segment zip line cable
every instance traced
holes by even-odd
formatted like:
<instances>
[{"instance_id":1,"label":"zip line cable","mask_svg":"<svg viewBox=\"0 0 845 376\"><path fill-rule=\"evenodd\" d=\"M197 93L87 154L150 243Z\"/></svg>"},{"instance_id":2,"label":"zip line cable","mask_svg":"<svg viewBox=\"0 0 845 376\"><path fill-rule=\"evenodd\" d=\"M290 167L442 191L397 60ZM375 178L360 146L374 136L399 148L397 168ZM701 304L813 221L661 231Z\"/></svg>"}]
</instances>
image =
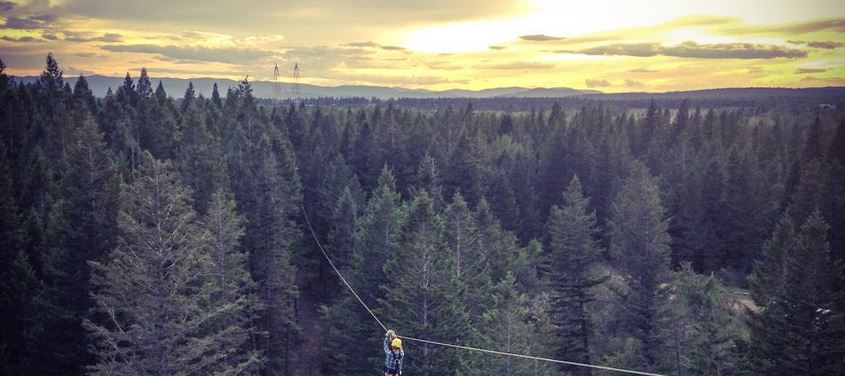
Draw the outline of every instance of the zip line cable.
<instances>
[{"instance_id":1,"label":"zip line cable","mask_svg":"<svg viewBox=\"0 0 845 376\"><path fill-rule=\"evenodd\" d=\"M446 343L404 336L398 336L399 338L410 341L460 349L485 353L490 354L536 360L561 364L605 370L638 375L653 376L666 376L659 374L604 366L574 362L535 356L491 350L467 346ZM383 330L387 331L388 329L360 297L351 286L334 264L330 257L321 244L313 229L309 218L305 209L304 204L300 203L307 226L318 247L329 264L341 280L364 308L365 308Z\"/></svg>"},{"instance_id":2,"label":"zip line cable","mask_svg":"<svg viewBox=\"0 0 845 376\"><path fill-rule=\"evenodd\" d=\"M389 330L386 327L359 296L336 267L322 246L313 229L309 218L302 202L300 204L308 227L318 247L332 268L349 290L361 304L370 314L385 331Z\"/></svg>"}]
</instances>

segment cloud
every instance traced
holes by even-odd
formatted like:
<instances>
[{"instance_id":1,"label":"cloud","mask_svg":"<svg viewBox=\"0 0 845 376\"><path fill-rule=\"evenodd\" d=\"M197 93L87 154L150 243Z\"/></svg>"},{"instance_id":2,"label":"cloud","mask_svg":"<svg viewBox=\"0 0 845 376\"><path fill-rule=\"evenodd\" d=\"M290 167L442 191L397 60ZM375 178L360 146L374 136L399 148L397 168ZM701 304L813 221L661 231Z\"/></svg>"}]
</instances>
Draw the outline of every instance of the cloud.
<instances>
[{"instance_id":1,"label":"cloud","mask_svg":"<svg viewBox=\"0 0 845 376\"><path fill-rule=\"evenodd\" d=\"M781 30L788 32L801 34L828 29L833 29L841 32L845 32L845 18L840 17L838 18L834 18L804 22L787 25L782 27Z\"/></svg>"},{"instance_id":2,"label":"cloud","mask_svg":"<svg viewBox=\"0 0 845 376\"><path fill-rule=\"evenodd\" d=\"M804 74L821 73L827 71L827 69L823 68L799 68L794 72L797 74Z\"/></svg>"},{"instance_id":3,"label":"cloud","mask_svg":"<svg viewBox=\"0 0 845 376\"><path fill-rule=\"evenodd\" d=\"M370 41L363 42L354 42L339 44L343 47L362 48L379 48L383 50L392 51L406 51L406 48L404 47L392 45L383 45Z\"/></svg>"},{"instance_id":4,"label":"cloud","mask_svg":"<svg viewBox=\"0 0 845 376\"><path fill-rule=\"evenodd\" d=\"M34 42L38 42L42 41L31 36L25 36L17 38L7 36L3 35L5 36L0 36L0 40L2 40L12 42L20 42L25 43Z\"/></svg>"},{"instance_id":5,"label":"cloud","mask_svg":"<svg viewBox=\"0 0 845 376\"><path fill-rule=\"evenodd\" d=\"M74 32L66 31L64 40L72 42L99 42L114 43L122 41L122 36L117 33L105 33L99 36L94 36L94 33L84 32Z\"/></svg>"},{"instance_id":6,"label":"cloud","mask_svg":"<svg viewBox=\"0 0 845 376\"><path fill-rule=\"evenodd\" d=\"M755 75L761 75L765 72L764 71L763 67L759 66L752 66L747 69L748 73Z\"/></svg>"},{"instance_id":7,"label":"cloud","mask_svg":"<svg viewBox=\"0 0 845 376\"><path fill-rule=\"evenodd\" d=\"M552 41L556 41L566 39L565 37L561 37L551 36L543 34L533 34L529 35L525 35L519 36L520 39L528 41L535 41L539 42Z\"/></svg>"},{"instance_id":8,"label":"cloud","mask_svg":"<svg viewBox=\"0 0 845 376\"><path fill-rule=\"evenodd\" d=\"M506 46L490 45L492 46L488 46L489 49L494 50L501 50L506 49Z\"/></svg>"},{"instance_id":9,"label":"cloud","mask_svg":"<svg viewBox=\"0 0 845 376\"><path fill-rule=\"evenodd\" d=\"M655 73L659 71L655 70L646 68L636 68L634 69L630 69L629 72L636 73Z\"/></svg>"},{"instance_id":10,"label":"cloud","mask_svg":"<svg viewBox=\"0 0 845 376\"><path fill-rule=\"evenodd\" d=\"M661 46L657 43L633 43L629 44L617 43L584 49L577 51L560 51L558 52L583 54L588 55L619 55L645 57L655 56L661 54Z\"/></svg>"},{"instance_id":11,"label":"cloud","mask_svg":"<svg viewBox=\"0 0 845 376\"><path fill-rule=\"evenodd\" d=\"M16 4L11 2L5 1L0 1L0 11L7 12L13 10L16 5Z\"/></svg>"},{"instance_id":12,"label":"cloud","mask_svg":"<svg viewBox=\"0 0 845 376\"><path fill-rule=\"evenodd\" d=\"M831 29L836 31L845 33L845 17L839 17L835 18L830 18L785 24L777 25L735 25L717 29L719 31L724 33L736 35L743 34L769 34L773 33L794 34L802 34Z\"/></svg>"},{"instance_id":13,"label":"cloud","mask_svg":"<svg viewBox=\"0 0 845 376\"><path fill-rule=\"evenodd\" d=\"M688 58L721 59L761 59L784 58L798 58L808 56L806 51L768 44L738 43L703 44L692 41L687 41L678 45L670 46L663 46L658 43L634 43L628 44L620 43L594 47L575 51L560 50L556 52L577 54L610 56L617 55L643 57L659 56L658 55Z\"/></svg>"},{"instance_id":14,"label":"cloud","mask_svg":"<svg viewBox=\"0 0 845 376\"><path fill-rule=\"evenodd\" d=\"M363 48L372 48L379 47L381 46L377 43L371 41L367 41L365 42L354 42L342 44L342 46L356 47Z\"/></svg>"},{"instance_id":15,"label":"cloud","mask_svg":"<svg viewBox=\"0 0 845 376\"><path fill-rule=\"evenodd\" d=\"M218 62L232 64L241 64L252 63L258 60L264 59L274 56L273 52L265 50L248 48L213 48L194 46L161 46L149 44L133 44L129 45L108 45L100 46L101 49L112 52L148 53L152 54L156 54L176 59L212 62Z\"/></svg>"},{"instance_id":16,"label":"cloud","mask_svg":"<svg viewBox=\"0 0 845 376\"><path fill-rule=\"evenodd\" d=\"M460 83L464 84L468 82L468 80L453 80L439 76L397 76L375 75L352 75L346 74L338 78L345 80L346 81L357 81L370 84L383 85L424 85L450 84Z\"/></svg>"},{"instance_id":17,"label":"cloud","mask_svg":"<svg viewBox=\"0 0 845 376\"><path fill-rule=\"evenodd\" d=\"M763 44L741 43L703 44L699 44L693 41L688 41L676 46L668 47L664 47L662 51L663 55L670 56L696 58L707 58L716 59L727 58L750 59L793 58L807 57L807 52L802 50L786 48L782 46Z\"/></svg>"},{"instance_id":18,"label":"cloud","mask_svg":"<svg viewBox=\"0 0 845 376\"><path fill-rule=\"evenodd\" d=\"M41 15L34 15L23 18L17 17L7 17L5 24L0 25L0 28L7 29L27 30L32 29L38 29L46 27L57 18L53 15L43 14Z\"/></svg>"},{"instance_id":19,"label":"cloud","mask_svg":"<svg viewBox=\"0 0 845 376\"><path fill-rule=\"evenodd\" d=\"M626 87L635 88L639 88L644 86L644 84L642 82L634 80L629 79L625 79L624 84Z\"/></svg>"},{"instance_id":20,"label":"cloud","mask_svg":"<svg viewBox=\"0 0 845 376\"><path fill-rule=\"evenodd\" d=\"M690 26L707 26L727 24L738 22L740 20L736 17L716 16L682 16L670 21L663 23L662 26L668 27L681 26L679 27Z\"/></svg>"},{"instance_id":21,"label":"cloud","mask_svg":"<svg viewBox=\"0 0 845 376\"><path fill-rule=\"evenodd\" d=\"M185 29L214 30L232 34L259 33L281 28L291 29L290 33L304 36L311 34L319 37L337 35L343 32L373 30L391 26L406 25L411 21L422 24L447 22L509 14L522 8L522 3L509 0L456 0L394 1L380 2L375 7L372 0L324 0L313 2L295 2L272 0L252 0L246 3L233 1L199 1L183 2L168 0L127 1L101 0L63 0L55 7L65 13L80 16L136 24L155 22Z\"/></svg>"},{"instance_id":22,"label":"cloud","mask_svg":"<svg viewBox=\"0 0 845 376\"><path fill-rule=\"evenodd\" d=\"M449 62L437 61L425 65L430 69L439 70L458 70L463 68L461 65L453 64Z\"/></svg>"},{"instance_id":23,"label":"cloud","mask_svg":"<svg viewBox=\"0 0 845 376\"><path fill-rule=\"evenodd\" d=\"M612 86L612 85L608 80L604 79L589 79L589 78L585 80L586 87L590 88L601 87L605 87Z\"/></svg>"},{"instance_id":24,"label":"cloud","mask_svg":"<svg viewBox=\"0 0 845 376\"><path fill-rule=\"evenodd\" d=\"M787 41L793 44L806 45L813 48L826 49L834 49L839 48L845 46L845 43L833 41L808 41L792 40Z\"/></svg>"},{"instance_id":25,"label":"cloud","mask_svg":"<svg viewBox=\"0 0 845 376\"><path fill-rule=\"evenodd\" d=\"M513 62L494 64L486 64L476 65L472 68L480 69L503 70L541 70L554 68L556 66L552 63L544 63L534 62L516 61L518 62Z\"/></svg>"},{"instance_id":26,"label":"cloud","mask_svg":"<svg viewBox=\"0 0 845 376\"><path fill-rule=\"evenodd\" d=\"M845 43L832 41L808 41L808 46L813 48L828 49L832 49L839 48L845 46Z\"/></svg>"},{"instance_id":27,"label":"cloud","mask_svg":"<svg viewBox=\"0 0 845 376\"><path fill-rule=\"evenodd\" d=\"M100 58L105 57L103 56L105 55L91 52L79 52L74 54L76 56L86 58Z\"/></svg>"}]
</instances>

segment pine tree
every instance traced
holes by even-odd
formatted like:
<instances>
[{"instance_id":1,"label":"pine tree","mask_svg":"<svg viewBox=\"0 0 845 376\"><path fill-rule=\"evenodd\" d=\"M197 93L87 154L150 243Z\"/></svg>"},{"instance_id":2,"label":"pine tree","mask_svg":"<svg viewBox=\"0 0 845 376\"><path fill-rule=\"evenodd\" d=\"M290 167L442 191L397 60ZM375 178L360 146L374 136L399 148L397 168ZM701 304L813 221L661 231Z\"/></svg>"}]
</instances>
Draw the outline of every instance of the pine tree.
<instances>
[{"instance_id":1,"label":"pine tree","mask_svg":"<svg viewBox=\"0 0 845 376\"><path fill-rule=\"evenodd\" d=\"M513 353L544 356L544 342L536 340L543 337L536 318L536 314L528 296L518 290L515 278L512 274L508 274L505 278L492 288L492 302L485 307L480 328L483 347ZM510 357L496 357L485 355L477 355L477 363L475 371L484 375L506 375L510 376L521 375L557 375L553 366L548 363Z\"/></svg>"},{"instance_id":2,"label":"pine tree","mask_svg":"<svg viewBox=\"0 0 845 376\"><path fill-rule=\"evenodd\" d=\"M82 127L74 131L72 143L69 148L68 169L62 181L60 199L55 202L51 210L46 237L47 252L44 269L45 289L38 298L38 320L40 328L36 344L38 359L33 365L33 372L45 374L82 373L85 367L95 361L87 351L87 343L82 321L94 304L90 298L90 272L89 261L100 262L115 245L118 202L119 176L94 122L90 117Z\"/></svg>"},{"instance_id":3,"label":"pine tree","mask_svg":"<svg viewBox=\"0 0 845 376\"><path fill-rule=\"evenodd\" d=\"M153 91L152 84L149 78L146 68L141 68L140 75L136 86L136 90L138 94L141 98L147 98L153 95Z\"/></svg>"},{"instance_id":4,"label":"pine tree","mask_svg":"<svg viewBox=\"0 0 845 376\"><path fill-rule=\"evenodd\" d=\"M388 318L388 324L400 334L420 338L429 338L452 343L460 343L468 336L470 328L465 309L459 299L463 292L463 286L455 279L453 258L445 244L443 236L444 228L442 220L433 208L433 203L426 191L416 196L408 208L407 217L403 222L399 245L396 251L386 255L389 259L384 268L386 274L391 276L389 282L382 286L385 294L380 311L383 317ZM429 376L436 375L456 375L462 366L461 357L453 350L426 344L419 345L420 349L411 349L410 343L405 351L414 353L413 366L416 374Z\"/></svg>"},{"instance_id":5,"label":"pine tree","mask_svg":"<svg viewBox=\"0 0 845 376\"><path fill-rule=\"evenodd\" d=\"M452 203L447 207L443 215L445 224L445 238L448 246L451 251L454 262L454 270L455 278L466 286L471 295L485 295L489 277L487 263L487 256L480 246L480 236L475 215L470 209L460 193L455 193L452 199ZM472 306L480 301L472 302L471 298L467 306Z\"/></svg>"},{"instance_id":6,"label":"pine tree","mask_svg":"<svg viewBox=\"0 0 845 376\"><path fill-rule=\"evenodd\" d=\"M222 101L219 92L217 83L215 82L213 85L212 93L211 98L212 101L217 108L222 108Z\"/></svg>"},{"instance_id":7,"label":"pine tree","mask_svg":"<svg viewBox=\"0 0 845 376\"><path fill-rule=\"evenodd\" d=\"M787 362L784 366L793 373L802 373L808 375L826 375L845 374L845 313L843 305L845 301L842 290L843 269L840 265L832 261L827 237L829 227L817 209L801 227L798 245L795 251L788 254L785 260L785 289L783 297L786 309L786 334L790 341L785 353Z\"/></svg>"},{"instance_id":8,"label":"pine tree","mask_svg":"<svg viewBox=\"0 0 845 376\"><path fill-rule=\"evenodd\" d=\"M448 162L444 171L444 196L451 197L455 192L459 192L470 202L475 202L483 196L483 192L481 170L481 159L479 155L480 151L477 142L478 138L468 134L466 130L461 136L457 146L453 154L449 156Z\"/></svg>"},{"instance_id":9,"label":"pine tree","mask_svg":"<svg viewBox=\"0 0 845 376\"><path fill-rule=\"evenodd\" d=\"M284 375L288 373L287 368L291 349L298 335L298 328L295 321L294 305L297 292L295 281L296 268L292 261L293 244L299 239L300 233L294 222L295 216L299 213L300 185L293 154L289 143L277 134L260 139L251 159L249 175L245 177L248 191L242 193L239 204L246 218L246 232L243 243L245 249L249 250L251 276L258 285L258 295L262 302L258 328L267 335L259 339L259 346L267 356L265 373L269 375Z\"/></svg>"},{"instance_id":10,"label":"pine tree","mask_svg":"<svg viewBox=\"0 0 845 376\"><path fill-rule=\"evenodd\" d=\"M766 241L759 259L755 261L753 272L749 278L751 296L760 311L749 311L749 318L748 323L751 336L750 349L753 361L761 374L767 374L776 370L773 360L782 356L788 340L783 334L785 330L783 297L786 288L785 273L785 260L788 254L792 253L797 247L797 231L787 211L776 226L771 238Z\"/></svg>"},{"instance_id":11,"label":"pine tree","mask_svg":"<svg viewBox=\"0 0 845 376\"><path fill-rule=\"evenodd\" d=\"M379 184L367 205L364 216L358 220L358 226L352 262L345 275L365 303L372 308L376 308L379 299L383 298L385 292L378 287L389 283L383 267L388 257L398 251L398 239L400 232L400 215L399 210L400 198L391 171L385 166L379 178ZM376 325L370 315L351 294L343 290L331 304L322 307L322 313L328 324L323 334L325 346L321 349L324 353L321 367L324 373L342 375L358 375L370 373L383 361L381 328ZM362 353L349 351L350 348L360 348L368 350Z\"/></svg>"},{"instance_id":12,"label":"pine tree","mask_svg":"<svg viewBox=\"0 0 845 376\"><path fill-rule=\"evenodd\" d=\"M713 276L706 276L695 273L690 263L686 262L682 264L678 272L673 273L671 293L673 298L664 302L668 305L667 309L670 313L664 319L662 335L668 344L665 355L667 363L673 364L672 369L679 375L736 375L739 367L737 356L739 343L744 335L741 323L731 310L728 294L724 286Z\"/></svg>"},{"instance_id":13,"label":"pine tree","mask_svg":"<svg viewBox=\"0 0 845 376\"><path fill-rule=\"evenodd\" d=\"M784 245L781 256L782 275L778 276L778 260L770 251L755 270L752 281L774 280L782 283L782 287L773 294L759 312L753 312L750 319L752 349L757 366L762 374L783 375L797 374L816 375L845 375L845 357L845 315L843 311L842 266L832 260L827 239L828 226L818 211L815 211L792 238L782 239L788 232L784 234L783 226L778 230L768 244ZM761 301L762 297L759 288L762 284L758 282L752 291L755 300Z\"/></svg>"},{"instance_id":14,"label":"pine tree","mask_svg":"<svg viewBox=\"0 0 845 376\"><path fill-rule=\"evenodd\" d=\"M193 83L189 81L188 86L184 94L181 104L181 111L184 113L188 107L190 107L193 102L196 98Z\"/></svg>"},{"instance_id":15,"label":"pine tree","mask_svg":"<svg viewBox=\"0 0 845 376\"><path fill-rule=\"evenodd\" d=\"M752 274L749 277L749 286L756 306L765 307L778 296L782 296L785 286L785 257L796 247L797 231L788 211L781 218L777 224L771 236L765 243L762 248L761 254L755 262Z\"/></svg>"},{"instance_id":16,"label":"pine tree","mask_svg":"<svg viewBox=\"0 0 845 376\"><path fill-rule=\"evenodd\" d=\"M443 208L445 201L443 195L443 188L437 162L432 156L426 153L420 162L412 179L410 193L412 197L421 191L426 190L433 199L436 208Z\"/></svg>"},{"instance_id":17,"label":"pine tree","mask_svg":"<svg viewBox=\"0 0 845 376\"><path fill-rule=\"evenodd\" d=\"M224 186L226 178L226 167L221 142L209 129L203 109L194 104L188 107L182 114L181 139L176 152L177 159L175 163L181 174L184 183L192 189L194 207L200 215L206 212L209 203L214 192Z\"/></svg>"},{"instance_id":18,"label":"pine tree","mask_svg":"<svg viewBox=\"0 0 845 376\"><path fill-rule=\"evenodd\" d=\"M591 349L592 325L587 305L593 300L592 288L603 282L605 278L596 275L593 269L603 251L596 238L598 231L596 223L595 211L588 211L589 199L583 196L580 180L577 176L572 179L564 194L563 207L553 206L547 226L550 242L548 257L549 283L551 288L552 306L552 322L555 327L556 340L554 346L556 355L561 359L584 363L591 363ZM574 374L588 375L592 372L586 368L563 367Z\"/></svg>"},{"instance_id":19,"label":"pine tree","mask_svg":"<svg viewBox=\"0 0 845 376\"><path fill-rule=\"evenodd\" d=\"M0 271L0 317L4 317L0 322L0 373L5 375L24 374L27 366L31 364L32 355L31 336L36 311L33 299L41 289L41 285L24 251L25 242L21 219L14 198L12 176L6 156L6 143L0 143L0 245L0 265L5 265Z\"/></svg>"},{"instance_id":20,"label":"pine tree","mask_svg":"<svg viewBox=\"0 0 845 376\"><path fill-rule=\"evenodd\" d=\"M357 238L356 233L359 214L356 201L350 189L347 186L336 203L332 219L333 226L329 233L328 240L328 244L335 261L335 264L345 270L352 264L353 258L358 252L357 247Z\"/></svg>"},{"instance_id":21,"label":"pine tree","mask_svg":"<svg viewBox=\"0 0 845 376\"><path fill-rule=\"evenodd\" d=\"M814 158L805 163L800 164L799 180L796 188L790 199L789 209L796 220L802 222L807 218L816 210L820 210L827 209L826 204L826 197L828 190L827 174L820 160Z\"/></svg>"},{"instance_id":22,"label":"pine tree","mask_svg":"<svg viewBox=\"0 0 845 376\"><path fill-rule=\"evenodd\" d=\"M259 317L260 302L255 292L256 286L250 277L247 264L248 254L240 250L240 239L244 233L242 216L237 215L234 200L224 190L213 193L206 216L202 218L202 226L208 230L210 236L209 253L213 264L210 268L202 302L202 308L215 316L201 326L208 337L201 344L210 350L205 356L207 365L205 372L224 375L234 375L257 372L263 365L265 358L255 345L255 339L262 333L257 333L253 324Z\"/></svg>"},{"instance_id":23,"label":"pine tree","mask_svg":"<svg viewBox=\"0 0 845 376\"><path fill-rule=\"evenodd\" d=\"M91 262L94 272L92 281L97 288L94 298L98 314L93 320L87 320L86 325L96 343L95 351L98 361L91 369L92 374L169 374L198 372L226 374L230 369L225 366L225 353L232 349L222 349L217 346L226 342L227 332L206 331L204 326L220 318L218 310L209 310L203 303L208 291L213 290L209 276L214 264L210 251L210 236L191 209L189 192L177 182L177 178L168 163L155 160L149 153L145 153L142 164L133 184L125 187L121 194L122 204L118 225L119 229L118 246L104 262Z\"/></svg>"},{"instance_id":24,"label":"pine tree","mask_svg":"<svg viewBox=\"0 0 845 376\"><path fill-rule=\"evenodd\" d=\"M62 88L64 84L63 76L63 72L51 51L47 56L45 69L41 74L39 82L45 89L47 94L51 96L56 95ZM59 98L52 98L53 100L57 100Z\"/></svg>"},{"instance_id":25,"label":"pine tree","mask_svg":"<svg viewBox=\"0 0 845 376\"><path fill-rule=\"evenodd\" d=\"M668 226L659 196L659 188L643 163L636 161L631 164L628 178L612 205L610 222L610 253L622 271L629 289L622 297L623 310L622 324L629 336L638 342L637 346L641 346L642 364L628 364L648 370L658 370L660 346L657 335L660 303L665 297L665 291L659 286L667 279L669 271L669 243Z\"/></svg>"}]
</instances>

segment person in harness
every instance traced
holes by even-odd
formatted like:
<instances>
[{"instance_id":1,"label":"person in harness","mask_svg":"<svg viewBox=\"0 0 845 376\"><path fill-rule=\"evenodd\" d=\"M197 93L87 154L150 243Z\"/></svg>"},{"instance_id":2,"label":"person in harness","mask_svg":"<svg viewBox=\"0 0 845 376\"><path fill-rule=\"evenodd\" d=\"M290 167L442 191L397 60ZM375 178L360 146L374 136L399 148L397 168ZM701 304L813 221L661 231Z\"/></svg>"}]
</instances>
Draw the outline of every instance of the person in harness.
<instances>
[{"instance_id":1,"label":"person in harness","mask_svg":"<svg viewBox=\"0 0 845 376\"><path fill-rule=\"evenodd\" d=\"M384 344L384 349L386 357L384 369L383 367L384 376L398 375L402 375L402 366L404 355L404 351L402 348L402 341L398 337L393 330L388 330L385 335Z\"/></svg>"}]
</instances>

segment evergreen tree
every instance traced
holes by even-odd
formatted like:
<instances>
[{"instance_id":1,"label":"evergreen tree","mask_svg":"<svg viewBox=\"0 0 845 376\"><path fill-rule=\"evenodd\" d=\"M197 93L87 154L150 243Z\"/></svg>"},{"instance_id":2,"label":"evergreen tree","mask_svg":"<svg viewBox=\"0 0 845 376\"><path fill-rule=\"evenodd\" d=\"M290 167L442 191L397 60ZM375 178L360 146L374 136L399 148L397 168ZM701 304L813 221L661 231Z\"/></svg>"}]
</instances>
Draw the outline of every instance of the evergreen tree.
<instances>
[{"instance_id":1,"label":"evergreen tree","mask_svg":"<svg viewBox=\"0 0 845 376\"><path fill-rule=\"evenodd\" d=\"M426 153L420 162L412 179L410 193L412 197L421 191L426 190L433 199L436 208L442 208L444 205L443 188L437 162L432 156Z\"/></svg>"},{"instance_id":2,"label":"evergreen tree","mask_svg":"<svg viewBox=\"0 0 845 376\"><path fill-rule=\"evenodd\" d=\"M691 264L687 262L682 264L678 272L673 273L672 284L672 299L666 301L668 314L662 335L667 343L666 362L674 365L672 369L679 375L737 375L740 368L738 356L740 343L744 334L741 323L731 310L728 294L724 286L713 276L699 275L692 270Z\"/></svg>"},{"instance_id":3,"label":"evergreen tree","mask_svg":"<svg viewBox=\"0 0 845 376\"><path fill-rule=\"evenodd\" d=\"M551 211L547 229L550 241L548 258L549 282L552 292L552 320L557 340L554 344L555 354L561 359L584 363L591 363L591 349L592 325L587 305L594 299L591 289L606 280L596 274L593 269L603 251L596 238L598 230L594 211L588 211L589 199L583 196L580 180L577 176L572 179L564 194L563 207L554 206ZM589 375L591 371L586 368L563 367L573 374Z\"/></svg>"},{"instance_id":4,"label":"evergreen tree","mask_svg":"<svg viewBox=\"0 0 845 376\"><path fill-rule=\"evenodd\" d=\"M497 349L501 351L538 356L544 356L544 343L537 339L544 337L536 322L538 314L535 310L526 294L519 291L513 274L509 274L493 288L491 303L485 307L481 323L481 342L484 348ZM548 363L510 357L493 357L485 355L478 355L473 358L483 357L478 360L475 371L485 375L557 375L553 366Z\"/></svg>"},{"instance_id":5,"label":"evergreen tree","mask_svg":"<svg viewBox=\"0 0 845 376\"><path fill-rule=\"evenodd\" d=\"M215 82L213 85L212 93L211 98L212 101L217 108L222 108L222 101L219 92L217 83Z\"/></svg>"},{"instance_id":6,"label":"evergreen tree","mask_svg":"<svg viewBox=\"0 0 845 376\"><path fill-rule=\"evenodd\" d=\"M458 192L452 197L452 203L447 207L443 215L445 224L445 239L451 251L454 262L454 268L455 278L467 287L473 294L483 294L489 277L487 273L487 256L481 248L479 242L481 236L478 232L478 227L475 215L469 208L466 202Z\"/></svg>"},{"instance_id":7,"label":"evergreen tree","mask_svg":"<svg viewBox=\"0 0 845 376\"><path fill-rule=\"evenodd\" d=\"M196 372L222 374L232 373L226 362L228 349L218 347L229 334L225 331L206 331L204 326L220 318L218 310L203 305L207 293L213 289L210 276L214 263L209 252L211 238L190 207L189 191L180 185L168 163L155 160L149 153L145 153L143 162L134 182L121 193L122 203L119 221L118 245L106 261L90 263L94 269L93 283L98 287L94 297L99 317L85 322L97 344L95 353L98 361L91 369L92 374L171 374Z\"/></svg>"},{"instance_id":8,"label":"evergreen tree","mask_svg":"<svg viewBox=\"0 0 845 376\"><path fill-rule=\"evenodd\" d=\"M364 302L372 308L377 308L378 299L383 298L385 292L378 288L389 283L383 267L388 257L398 251L398 239L400 232L400 215L399 210L400 198L390 168L384 167L379 178L379 184L367 205L364 216L358 221L358 228L351 265L346 276ZM328 324L323 334L324 340L322 370L327 374L350 375L358 375L372 372L384 359L381 349L383 339L376 330L382 330L373 321L369 313L365 311L356 298L342 291L335 301L322 307L322 313ZM349 352L350 347L368 349L366 355L356 352Z\"/></svg>"},{"instance_id":9,"label":"evergreen tree","mask_svg":"<svg viewBox=\"0 0 845 376\"><path fill-rule=\"evenodd\" d=\"M204 334L209 337L201 343L210 350L205 356L208 361L204 373L234 375L258 372L265 360L263 354L255 345L255 339L262 333L257 333L253 325L259 318L260 301L255 293L256 287L249 274L247 262L248 254L240 250L240 238L244 235L243 220L236 212L234 200L222 190L213 194L206 214L202 221L202 226L206 228L210 236L209 252L212 262L201 306L207 312L211 313L215 316L202 324Z\"/></svg>"},{"instance_id":10,"label":"evergreen tree","mask_svg":"<svg viewBox=\"0 0 845 376\"><path fill-rule=\"evenodd\" d=\"M426 191L416 196L408 208L407 216L403 223L397 251L387 255L389 259L383 270L392 277L382 288L385 294L380 311L385 318L389 318L388 325L396 329L397 333L420 338L430 338L452 343L460 343L468 336L470 328L465 309L459 300L464 288L457 281L454 272L454 261L444 241L444 228L442 220L433 208L433 203ZM454 350L422 343L419 349L412 350L409 343L406 352L415 354L412 361L408 361L406 365L413 368L419 375L454 375L459 373L462 366L461 358Z\"/></svg>"},{"instance_id":11,"label":"evergreen tree","mask_svg":"<svg viewBox=\"0 0 845 376\"><path fill-rule=\"evenodd\" d=\"M136 90L138 94L141 98L147 98L153 95L153 90L152 85L147 72L146 68L141 68L140 75L136 86Z\"/></svg>"},{"instance_id":12,"label":"evergreen tree","mask_svg":"<svg viewBox=\"0 0 845 376\"><path fill-rule=\"evenodd\" d=\"M34 298L41 289L40 283L24 251L25 235L13 195L12 176L6 156L5 143L0 143L0 245L0 265L5 265L0 271L0 317L4 317L0 322L0 373L5 375L24 374L32 359L31 331L34 325L34 317L37 310L33 303Z\"/></svg>"},{"instance_id":13,"label":"evergreen tree","mask_svg":"<svg viewBox=\"0 0 845 376\"><path fill-rule=\"evenodd\" d=\"M226 166L221 143L208 127L203 109L195 105L190 105L182 115L181 138L176 154L177 158L175 163L181 174L183 182L192 189L194 207L198 213L205 213L213 193L224 186L226 178Z\"/></svg>"},{"instance_id":14,"label":"evergreen tree","mask_svg":"<svg viewBox=\"0 0 845 376\"><path fill-rule=\"evenodd\" d=\"M90 269L88 262L101 262L115 245L118 204L119 176L93 120L89 118L83 126L74 132L68 158L68 170L62 180L61 199L56 201L51 210L46 237L47 252L44 269L45 289L37 300L39 329L36 342L38 360L32 364L34 372L42 374L82 373L86 366L92 364L94 360L87 351L88 344L81 322L94 304L90 299Z\"/></svg>"},{"instance_id":15,"label":"evergreen tree","mask_svg":"<svg viewBox=\"0 0 845 376\"><path fill-rule=\"evenodd\" d=\"M834 262L831 257L828 239L829 227L817 209L801 227L797 251L789 254L785 260L786 272L786 285L784 297L787 309L787 330L790 346L787 350L787 359L795 361L794 372L802 372L808 375L824 375L845 374L845 296L842 289L843 283L843 270L841 264Z\"/></svg>"},{"instance_id":16,"label":"evergreen tree","mask_svg":"<svg viewBox=\"0 0 845 376\"><path fill-rule=\"evenodd\" d=\"M334 210L332 223L335 223L329 233L328 239L328 243L336 264L343 269L346 269L352 262L354 256L358 253L357 248L357 238L356 234L358 218L358 213L357 204L350 189L346 187L337 202Z\"/></svg>"},{"instance_id":17,"label":"evergreen tree","mask_svg":"<svg viewBox=\"0 0 845 376\"><path fill-rule=\"evenodd\" d=\"M184 94L181 104L181 111L184 113L188 107L192 104L195 99L195 92L194 88L193 83L189 81L188 86Z\"/></svg>"},{"instance_id":18,"label":"evergreen tree","mask_svg":"<svg viewBox=\"0 0 845 376\"><path fill-rule=\"evenodd\" d=\"M631 164L628 178L612 205L610 223L610 253L624 275L628 288L622 297L622 304L624 308L621 319L624 332L637 342L633 345L641 349L641 363L627 365L648 370L656 370L660 368L659 362L660 344L658 340L658 322L660 315L659 308L666 292L661 288L661 284L666 281L669 271L669 243L668 226L659 196L659 188L643 163L636 161Z\"/></svg>"},{"instance_id":19,"label":"evergreen tree","mask_svg":"<svg viewBox=\"0 0 845 376\"><path fill-rule=\"evenodd\" d=\"M242 208L246 221L244 241L244 248L249 250L251 276L258 285L258 295L262 303L258 328L267 335L259 338L259 348L265 352L267 359L265 375L287 375L291 348L298 335L298 327L295 321L294 305L297 294L295 279L296 268L292 261L293 244L298 240L300 233L294 222L295 216L299 213L300 183L291 147L279 134L273 134L260 140L249 164L244 165L250 169L249 173L240 184L246 184L246 191L241 193L238 206Z\"/></svg>"}]
</instances>

